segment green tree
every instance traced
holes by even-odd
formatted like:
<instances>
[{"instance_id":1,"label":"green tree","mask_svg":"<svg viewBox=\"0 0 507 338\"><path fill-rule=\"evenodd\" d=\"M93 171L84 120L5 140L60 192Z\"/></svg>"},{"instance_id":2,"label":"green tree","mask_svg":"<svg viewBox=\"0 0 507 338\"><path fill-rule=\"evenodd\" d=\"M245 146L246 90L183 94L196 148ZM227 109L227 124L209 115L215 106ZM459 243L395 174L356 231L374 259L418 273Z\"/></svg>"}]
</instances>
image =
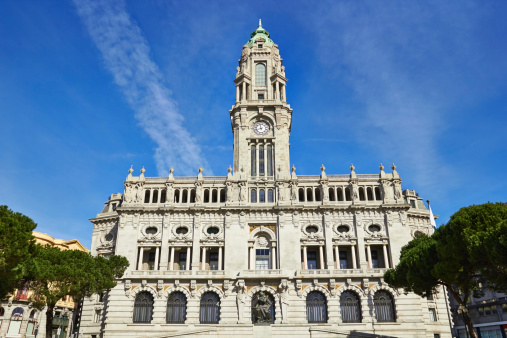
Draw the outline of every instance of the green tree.
<instances>
[{"instance_id":1,"label":"green tree","mask_svg":"<svg viewBox=\"0 0 507 338\"><path fill-rule=\"evenodd\" d=\"M127 258L120 256L112 256L108 259L99 256L95 258L88 253L76 250L61 250L57 247L37 245L34 256L30 264L29 276L30 288L33 292L30 300L35 307L41 310L46 306L46 336L51 338L52 334L53 311L58 301L68 295L72 297L76 302L85 297L90 296L95 293L101 293L112 288L116 285L116 279L121 277L129 264Z\"/></svg>"},{"instance_id":2,"label":"green tree","mask_svg":"<svg viewBox=\"0 0 507 338\"><path fill-rule=\"evenodd\" d=\"M7 294L13 292L18 286L26 271L26 261L30 259L34 246L34 239L31 231L35 229L36 225L29 217L12 211L6 206L0 206L0 299L5 298Z\"/></svg>"},{"instance_id":3,"label":"green tree","mask_svg":"<svg viewBox=\"0 0 507 338\"><path fill-rule=\"evenodd\" d=\"M394 269L389 269L384 276L386 282L392 287L405 289L424 297L439 285L445 286L450 294L459 305L458 311L462 314L465 323L471 336L476 337L472 321L468 313L466 306L470 296L481 294L481 281L486 281L486 286L502 291L506 291L507 243L506 227L507 215L507 206L501 203L489 203L465 207L452 215L448 223L438 228L431 237L423 235L417 237L402 248L399 263Z\"/></svg>"}]
</instances>

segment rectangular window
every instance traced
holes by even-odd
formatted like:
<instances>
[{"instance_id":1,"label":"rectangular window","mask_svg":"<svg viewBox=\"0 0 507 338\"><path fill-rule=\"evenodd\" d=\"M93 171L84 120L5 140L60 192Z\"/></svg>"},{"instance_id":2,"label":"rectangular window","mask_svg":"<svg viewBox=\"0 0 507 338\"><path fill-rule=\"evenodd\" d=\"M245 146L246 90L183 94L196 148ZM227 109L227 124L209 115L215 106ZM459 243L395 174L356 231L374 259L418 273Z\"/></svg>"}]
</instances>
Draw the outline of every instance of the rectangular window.
<instances>
[{"instance_id":1,"label":"rectangular window","mask_svg":"<svg viewBox=\"0 0 507 338\"><path fill-rule=\"evenodd\" d=\"M340 269L346 269L348 268L347 263L347 252L345 251L339 251L339 259Z\"/></svg>"},{"instance_id":2,"label":"rectangular window","mask_svg":"<svg viewBox=\"0 0 507 338\"><path fill-rule=\"evenodd\" d=\"M489 316L487 315L491 315L491 308L490 306L486 306L485 308L484 306L484 315Z\"/></svg>"},{"instance_id":3,"label":"rectangular window","mask_svg":"<svg viewBox=\"0 0 507 338\"><path fill-rule=\"evenodd\" d=\"M371 250L371 254L372 262L371 261L372 268L379 268L378 254L377 250Z\"/></svg>"},{"instance_id":4,"label":"rectangular window","mask_svg":"<svg viewBox=\"0 0 507 338\"><path fill-rule=\"evenodd\" d=\"M255 69L255 78L256 76L255 85L258 86L266 86L266 67L264 64L260 63L257 63Z\"/></svg>"},{"instance_id":5,"label":"rectangular window","mask_svg":"<svg viewBox=\"0 0 507 338\"><path fill-rule=\"evenodd\" d=\"M480 316L484 316L484 309L482 307L478 307L480 308L477 308L478 314Z\"/></svg>"},{"instance_id":6,"label":"rectangular window","mask_svg":"<svg viewBox=\"0 0 507 338\"><path fill-rule=\"evenodd\" d=\"M440 334L434 334L434 338L440 338Z\"/></svg>"},{"instance_id":7,"label":"rectangular window","mask_svg":"<svg viewBox=\"0 0 507 338\"><path fill-rule=\"evenodd\" d=\"M101 319L101 310L95 310L94 322L96 323L100 323Z\"/></svg>"},{"instance_id":8,"label":"rectangular window","mask_svg":"<svg viewBox=\"0 0 507 338\"><path fill-rule=\"evenodd\" d=\"M436 322L437 320L436 314L436 310L433 308L429 308L429 317L431 322Z\"/></svg>"},{"instance_id":9,"label":"rectangular window","mask_svg":"<svg viewBox=\"0 0 507 338\"><path fill-rule=\"evenodd\" d=\"M186 265L187 253L185 252L180 252L179 255L179 266L180 270L186 270Z\"/></svg>"},{"instance_id":10,"label":"rectangular window","mask_svg":"<svg viewBox=\"0 0 507 338\"><path fill-rule=\"evenodd\" d=\"M267 145L267 175L269 176L273 176L273 165L272 161L273 157L272 150L272 145Z\"/></svg>"},{"instance_id":11,"label":"rectangular window","mask_svg":"<svg viewBox=\"0 0 507 338\"><path fill-rule=\"evenodd\" d=\"M209 262L210 270L218 270L218 253L216 252L211 252L209 256Z\"/></svg>"},{"instance_id":12,"label":"rectangular window","mask_svg":"<svg viewBox=\"0 0 507 338\"><path fill-rule=\"evenodd\" d=\"M264 147L265 146L261 145L259 147L259 174L260 176L264 176L265 175L264 164Z\"/></svg>"},{"instance_id":13,"label":"rectangular window","mask_svg":"<svg viewBox=\"0 0 507 338\"><path fill-rule=\"evenodd\" d=\"M416 208L416 205L414 200L410 200L410 204L412 208Z\"/></svg>"},{"instance_id":14,"label":"rectangular window","mask_svg":"<svg viewBox=\"0 0 507 338\"><path fill-rule=\"evenodd\" d=\"M264 94L258 94L258 100L264 100Z\"/></svg>"},{"instance_id":15,"label":"rectangular window","mask_svg":"<svg viewBox=\"0 0 507 338\"><path fill-rule=\"evenodd\" d=\"M262 188L259 192L259 201L260 203L264 203L265 201L265 190L263 189Z\"/></svg>"},{"instance_id":16,"label":"rectangular window","mask_svg":"<svg viewBox=\"0 0 507 338\"><path fill-rule=\"evenodd\" d=\"M257 146L253 145L251 147L251 176L255 176L257 175L256 170L256 147Z\"/></svg>"},{"instance_id":17,"label":"rectangular window","mask_svg":"<svg viewBox=\"0 0 507 338\"><path fill-rule=\"evenodd\" d=\"M503 313L507 313L507 303L503 303L505 304L502 304L502 309Z\"/></svg>"},{"instance_id":18,"label":"rectangular window","mask_svg":"<svg viewBox=\"0 0 507 338\"><path fill-rule=\"evenodd\" d=\"M251 197L250 202L252 203L256 203L257 201L257 193L255 189L252 189L251 192Z\"/></svg>"},{"instance_id":19,"label":"rectangular window","mask_svg":"<svg viewBox=\"0 0 507 338\"><path fill-rule=\"evenodd\" d=\"M268 202L270 202L270 203L274 201L273 195L273 191L274 190L270 189L268 191Z\"/></svg>"},{"instance_id":20,"label":"rectangular window","mask_svg":"<svg viewBox=\"0 0 507 338\"><path fill-rule=\"evenodd\" d=\"M307 254L307 261L308 269L319 269L318 265L317 264L317 255L316 251L308 251Z\"/></svg>"},{"instance_id":21,"label":"rectangular window","mask_svg":"<svg viewBox=\"0 0 507 338\"><path fill-rule=\"evenodd\" d=\"M269 249L256 249L256 265L255 263L256 270L265 270L269 269L269 262L270 254Z\"/></svg>"}]
</instances>

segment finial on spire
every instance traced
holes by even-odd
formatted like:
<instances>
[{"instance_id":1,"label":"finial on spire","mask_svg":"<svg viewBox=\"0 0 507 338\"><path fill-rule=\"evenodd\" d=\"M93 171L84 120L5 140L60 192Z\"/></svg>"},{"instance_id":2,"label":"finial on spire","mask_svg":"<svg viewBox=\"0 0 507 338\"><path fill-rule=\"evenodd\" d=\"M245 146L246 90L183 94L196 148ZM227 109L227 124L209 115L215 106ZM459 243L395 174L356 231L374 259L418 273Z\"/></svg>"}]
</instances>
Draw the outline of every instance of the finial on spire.
<instances>
[{"instance_id":1,"label":"finial on spire","mask_svg":"<svg viewBox=\"0 0 507 338\"><path fill-rule=\"evenodd\" d=\"M228 172L231 173L232 172L232 168L230 165L228 168Z\"/></svg>"},{"instance_id":2,"label":"finial on spire","mask_svg":"<svg viewBox=\"0 0 507 338\"><path fill-rule=\"evenodd\" d=\"M379 167L380 171L383 171L384 169L384 167L381 162Z\"/></svg>"},{"instance_id":3,"label":"finial on spire","mask_svg":"<svg viewBox=\"0 0 507 338\"><path fill-rule=\"evenodd\" d=\"M393 163L391 167L391 168L394 172L396 169L396 165Z\"/></svg>"},{"instance_id":4,"label":"finial on spire","mask_svg":"<svg viewBox=\"0 0 507 338\"><path fill-rule=\"evenodd\" d=\"M144 165L141 170L141 174L144 174L146 170L145 171Z\"/></svg>"},{"instance_id":5,"label":"finial on spire","mask_svg":"<svg viewBox=\"0 0 507 338\"><path fill-rule=\"evenodd\" d=\"M355 168L353 164L351 164L350 168L351 172L354 172Z\"/></svg>"},{"instance_id":6,"label":"finial on spire","mask_svg":"<svg viewBox=\"0 0 507 338\"><path fill-rule=\"evenodd\" d=\"M133 166L132 164L129 170L128 171L130 176L134 171L133 168Z\"/></svg>"},{"instance_id":7,"label":"finial on spire","mask_svg":"<svg viewBox=\"0 0 507 338\"><path fill-rule=\"evenodd\" d=\"M294 165L294 163L291 168L291 171L294 172L295 172L296 168Z\"/></svg>"},{"instance_id":8,"label":"finial on spire","mask_svg":"<svg viewBox=\"0 0 507 338\"><path fill-rule=\"evenodd\" d=\"M259 28L262 28L261 19L259 19Z\"/></svg>"}]
</instances>

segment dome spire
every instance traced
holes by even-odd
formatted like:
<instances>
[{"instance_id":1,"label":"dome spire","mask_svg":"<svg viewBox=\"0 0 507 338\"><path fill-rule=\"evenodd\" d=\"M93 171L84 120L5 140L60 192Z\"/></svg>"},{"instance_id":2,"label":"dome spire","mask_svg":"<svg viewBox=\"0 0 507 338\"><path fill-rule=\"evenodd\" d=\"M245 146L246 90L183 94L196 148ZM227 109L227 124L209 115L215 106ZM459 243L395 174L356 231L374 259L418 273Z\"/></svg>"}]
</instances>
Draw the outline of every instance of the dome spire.
<instances>
[{"instance_id":1,"label":"dome spire","mask_svg":"<svg viewBox=\"0 0 507 338\"><path fill-rule=\"evenodd\" d=\"M262 23L260 18L259 20L259 24L257 29L251 33L251 38L247 43L248 46L252 46L258 38L262 38L266 44L271 46L275 43L270 39L270 34L262 27Z\"/></svg>"}]
</instances>

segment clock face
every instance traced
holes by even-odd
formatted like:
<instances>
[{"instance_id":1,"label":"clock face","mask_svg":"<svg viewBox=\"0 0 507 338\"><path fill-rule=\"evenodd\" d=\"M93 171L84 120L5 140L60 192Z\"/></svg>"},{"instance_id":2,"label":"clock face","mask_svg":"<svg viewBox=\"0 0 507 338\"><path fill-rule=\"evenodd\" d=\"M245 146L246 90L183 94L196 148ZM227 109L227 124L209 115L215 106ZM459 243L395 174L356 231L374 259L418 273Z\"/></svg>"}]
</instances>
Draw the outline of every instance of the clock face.
<instances>
[{"instance_id":1,"label":"clock face","mask_svg":"<svg viewBox=\"0 0 507 338\"><path fill-rule=\"evenodd\" d=\"M258 122L253 125L254 132L258 135L263 135L267 134L269 130L269 126L267 123L263 122Z\"/></svg>"}]
</instances>

